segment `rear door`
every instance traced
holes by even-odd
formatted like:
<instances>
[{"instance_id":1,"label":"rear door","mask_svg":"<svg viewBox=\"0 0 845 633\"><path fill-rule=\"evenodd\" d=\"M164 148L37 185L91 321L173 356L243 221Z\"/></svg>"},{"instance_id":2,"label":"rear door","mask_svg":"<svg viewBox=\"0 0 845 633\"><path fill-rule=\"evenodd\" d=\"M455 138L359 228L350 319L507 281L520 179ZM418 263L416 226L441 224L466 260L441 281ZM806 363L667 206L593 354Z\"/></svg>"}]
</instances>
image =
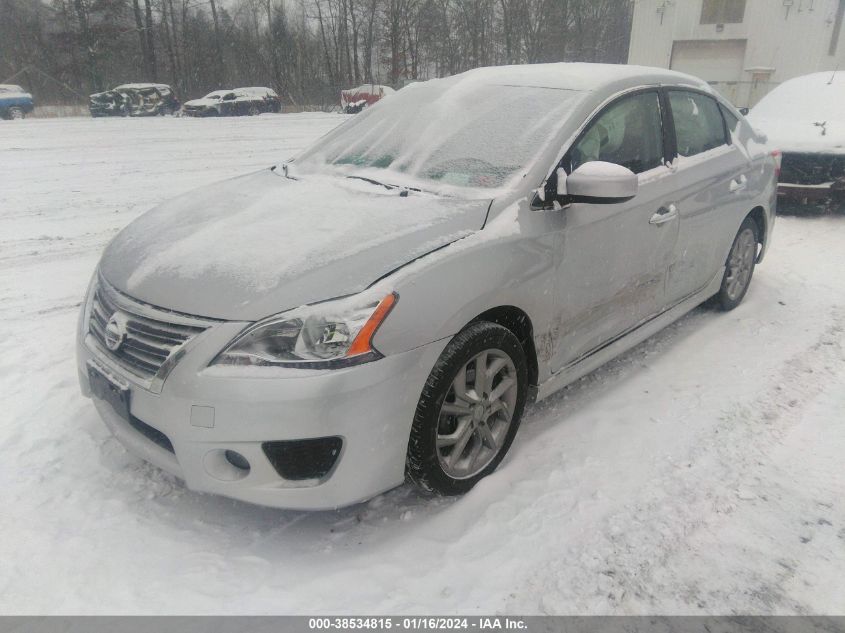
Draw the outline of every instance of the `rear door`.
<instances>
[{"instance_id":1,"label":"rear door","mask_svg":"<svg viewBox=\"0 0 845 633\"><path fill-rule=\"evenodd\" d=\"M679 225L672 184L672 172L666 165L667 139L662 119L663 105L657 88L621 96L608 105L593 118L564 157L562 165L568 174L585 162L597 160L623 165L639 175L639 191L633 199L609 204L579 202L570 204L556 214L563 226L556 276L558 329L558 343L552 363L554 372L574 363L661 310L665 300L665 279L675 247Z\"/></svg>"},{"instance_id":2,"label":"rear door","mask_svg":"<svg viewBox=\"0 0 845 633\"><path fill-rule=\"evenodd\" d=\"M751 169L751 160L735 143L716 98L701 92L670 88L665 91L669 114L669 122L673 129L676 149L673 166L680 225L675 251L667 278L666 302L671 305L704 288L721 269L728 249L742 218L751 208L748 180Z\"/></svg>"}]
</instances>

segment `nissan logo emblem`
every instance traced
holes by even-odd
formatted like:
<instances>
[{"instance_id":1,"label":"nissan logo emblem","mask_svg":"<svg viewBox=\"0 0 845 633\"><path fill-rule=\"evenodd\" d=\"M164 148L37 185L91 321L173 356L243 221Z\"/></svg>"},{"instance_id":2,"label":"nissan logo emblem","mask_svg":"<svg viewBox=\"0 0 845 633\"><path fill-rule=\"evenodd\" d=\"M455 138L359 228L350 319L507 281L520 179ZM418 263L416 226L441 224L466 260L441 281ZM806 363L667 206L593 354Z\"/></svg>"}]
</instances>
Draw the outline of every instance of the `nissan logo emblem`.
<instances>
[{"instance_id":1,"label":"nissan logo emblem","mask_svg":"<svg viewBox=\"0 0 845 633\"><path fill-rule=\"evenodd\" d=\"M124 342L127 336L126 318L123 314L115 312L110 318L105 328L105 343L108 349L115 352L119 349Z\"/></svg>"}]
</instances>

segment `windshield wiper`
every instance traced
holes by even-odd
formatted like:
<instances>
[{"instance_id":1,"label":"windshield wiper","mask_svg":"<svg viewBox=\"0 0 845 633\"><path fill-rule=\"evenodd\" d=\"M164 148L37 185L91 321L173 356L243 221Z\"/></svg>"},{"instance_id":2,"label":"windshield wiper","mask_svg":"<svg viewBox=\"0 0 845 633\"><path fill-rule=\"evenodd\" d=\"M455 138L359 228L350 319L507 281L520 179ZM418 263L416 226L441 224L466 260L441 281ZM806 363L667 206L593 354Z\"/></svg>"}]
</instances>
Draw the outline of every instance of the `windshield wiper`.
<instances>
[{"instance_id":1,"label":"windshield wiper","mask_svg":"<svg viewBox=\"0 0 845 633\"><path fill-rule=\"evenodd\" d=\"M400 196L404 197L408 195L409 191L421 192L422 190L417 188L383 183L371 178L360 176L349 175L345 178L352 179L357 179L379 186L383 187L388 190L400 189Z\"/></svg>"},{"instance_id":2,"label":"windshield wiper","mask_svg":"<svg viewBox=\"0 0 845 633\"><path fill-rule=\"evenodd\" d=\"M374 185L381 186L389 190L397 188L395 185L391 185L380 182L374 179L361 176L354 176L350 175L345 177L349 179L356 179L364 181Z\"/></svg>"}]
</instances>

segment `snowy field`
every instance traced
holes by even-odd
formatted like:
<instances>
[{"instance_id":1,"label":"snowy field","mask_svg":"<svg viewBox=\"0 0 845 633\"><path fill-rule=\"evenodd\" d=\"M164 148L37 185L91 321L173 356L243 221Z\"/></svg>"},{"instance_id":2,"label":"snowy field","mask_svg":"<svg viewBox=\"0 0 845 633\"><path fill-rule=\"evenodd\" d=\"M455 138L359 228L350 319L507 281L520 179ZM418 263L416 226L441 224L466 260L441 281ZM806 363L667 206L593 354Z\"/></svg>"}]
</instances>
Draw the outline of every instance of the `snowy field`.
<instances>
[{"instance_id":1,"label":"snowy field","mask_svg":"<svg viewBox=\"0 0 845 633\"><path fill-rule=\"evenodd\" d=\"M61 119L0 123L0 613L517 613L582 614L845 613L845 217L779 218L769 256L759 269L745 302L729 315L699 309L621 358L529 411L511 452L498 471L461 499L430 499L405 486L361 506L335 512L305 513L271 510L186 491L180 482L125 453L78 391L72 346L78 306L100 252L115 232L148 208L178 193L282 160L345 119L341 115L297 114L238 119Z\"/></svg>"}]
</instances>

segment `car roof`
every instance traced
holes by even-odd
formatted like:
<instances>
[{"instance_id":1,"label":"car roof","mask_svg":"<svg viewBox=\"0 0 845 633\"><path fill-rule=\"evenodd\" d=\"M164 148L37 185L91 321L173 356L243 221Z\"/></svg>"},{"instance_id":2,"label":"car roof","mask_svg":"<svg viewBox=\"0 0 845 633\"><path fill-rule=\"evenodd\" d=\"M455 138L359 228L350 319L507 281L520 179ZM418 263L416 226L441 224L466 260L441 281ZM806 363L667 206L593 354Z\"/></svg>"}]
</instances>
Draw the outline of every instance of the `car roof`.
<instances>
[{"instance_id":1,"label":"car roof","mask_svg":"<svg viewBox=\"0 0 845 633\"><path fill-rule=\"evenodd\" d=\"M264 94L276 94L274 90L270 88L266 87L242 87L234 90L237 92L241 92L251 94L259 93Z\"/></svg>"},{"instance_id":2,"label":"car roof","mask_svg":"<svg viewBox=\"0 0 845 633\"><path fill-rule=\"evenodd\" d=\"M636 85L669 84L689 86L710 91L707 83L693 76L675 71L652 67L621 64L573 63L562 63L552 63L486 67L471 70L453 77L471 83L550 88L583 91L593 91L612 85Z\"/></svg>"},{"instance_id":3,"label":"car roof","mask_svg":"<svg viewBox=\"0 0 845 633\"><path fill-rule=\"evenodd\" d=\"M170 86L165 84L147 83L129 83L116 86L113 90L125 89L136 90L141 90L145 89L154 88L161 90L171 90Z\"/></svg>"}]
</instances>

